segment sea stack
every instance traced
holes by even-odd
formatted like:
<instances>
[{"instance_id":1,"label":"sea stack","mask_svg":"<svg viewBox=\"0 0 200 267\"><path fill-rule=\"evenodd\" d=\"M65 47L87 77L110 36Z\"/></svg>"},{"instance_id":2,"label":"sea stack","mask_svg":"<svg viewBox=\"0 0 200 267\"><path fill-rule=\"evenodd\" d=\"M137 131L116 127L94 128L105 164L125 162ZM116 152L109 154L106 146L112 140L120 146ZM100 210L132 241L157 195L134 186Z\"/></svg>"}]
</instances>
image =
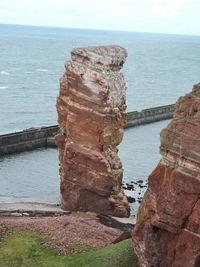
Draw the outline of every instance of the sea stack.
<instances>
[{"instance_id":1,"label":"sea stack","mask_svg":"<svg viewBox=\"0 0 200 267\"><path fill-rule=\"evenodd\" d=\"M180 97L175 106L174 118L169 124L161 133L161 143L160 150L163 157L156 168L149 177L148 184L148 189L139 210L138 217L138 222L133 232L133 244L141 266L149 267L151 266L158 267L175 267L182 266L187 267L200 266L200 84L196 84L193 88L192 92L183 97Z\"/></svg>"},{"instance_id":2,"label":"sea stack","mask_svg":"<svg viewBox=\"0 0 200 267\"><path fill-rule=\"evenodd\" d=\"M127 56L127 52L124 48L117 46L99 46L95 47L76 48L71 51L71 60L66 63L65 68L65 72L60 81L60 92L57 103L58 120L61 132L57 135L56 140L59 150L61 189L61 205L63 209L75 211L90 211L124 217L129 216L130 210L127 199L122 189L122 181L123 171L121 162L117 154L118 152L117 146L122 141L125 122L125 93L126 89L124 77L120 70L124 63Z\"/></svg>"}]
</instances>

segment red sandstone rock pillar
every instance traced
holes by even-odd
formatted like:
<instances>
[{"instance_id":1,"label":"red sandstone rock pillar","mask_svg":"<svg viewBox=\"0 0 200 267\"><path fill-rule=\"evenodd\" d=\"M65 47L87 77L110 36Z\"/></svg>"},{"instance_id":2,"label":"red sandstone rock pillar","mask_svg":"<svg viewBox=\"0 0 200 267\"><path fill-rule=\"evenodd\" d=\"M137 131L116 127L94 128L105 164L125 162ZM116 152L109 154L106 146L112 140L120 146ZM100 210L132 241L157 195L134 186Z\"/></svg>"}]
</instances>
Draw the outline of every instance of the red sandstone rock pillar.
<instances>
[{"instance_id":1,"label":"red sandstone rock pillar","mask_svg":"<svg viewBox=\"0 0 200 267\"><path fill-rule=\"evenodd\" d=\"M66 210L93 211L98 213L109 214L117 216L129 216L129 205L121 187L123 171L121 162L117 154L118 150L116 147L121 141L123 136L125 121L125 84L124 77L120 70L127 56L127 52L124 48L117 46L104 46L100 47L75 48L71 51L71 60L66 63L65 68L65 72L60 81L60 94L57 100L58 121L62 132L56 138L59 149L61 188L61 202L62 208Z\"/></svg>"},{"instance_id":2,"label":"red sandstone rock pillar","mask_svg":"<svg viewBox=\"0 0 200 267\"><path fill-rule=\"evenodd\" d=\"M200 266L200 84L196 84L191 93L179 98L175 106L175 110L174 117L166 129L162 130L161 135L161 152L163 157L159 164L149 177L148 189L138 214L138 223L135 228L133 234L133 242L136 254L138 255L140 266L167 267L178 267L182 266L187 267Z\"/></svg>"}]
</instances>

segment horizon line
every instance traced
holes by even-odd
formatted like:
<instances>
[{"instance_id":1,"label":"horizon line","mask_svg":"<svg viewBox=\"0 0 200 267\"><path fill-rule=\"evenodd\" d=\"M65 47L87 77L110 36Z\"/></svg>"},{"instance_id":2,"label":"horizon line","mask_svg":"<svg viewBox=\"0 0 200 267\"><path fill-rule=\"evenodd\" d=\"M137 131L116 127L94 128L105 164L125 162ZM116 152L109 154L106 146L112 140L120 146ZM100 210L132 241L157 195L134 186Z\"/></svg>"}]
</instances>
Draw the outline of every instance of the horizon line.
<instances>
[{"instance_id":1,"label":"horizon line","mask_svg":"<svg viewBox=\"0 0 200 267\"><path fill-rule=\"evenodd\" d=\"M67 29L84 30L89 30L94 31L94 30L98 31L102 31L123 32L134 33L151 34L169 35L174 35L189 36L193 36L200 37L200 34L178 33L171 33L153 32L138 31L122 30L108 29L90 28L82 28L74 27L58 26L40 25L25 24L21 24L7 23L0 22L0 25L9 25L22 26L39 27L54 28Z\"/></svg>"}]
</instances>

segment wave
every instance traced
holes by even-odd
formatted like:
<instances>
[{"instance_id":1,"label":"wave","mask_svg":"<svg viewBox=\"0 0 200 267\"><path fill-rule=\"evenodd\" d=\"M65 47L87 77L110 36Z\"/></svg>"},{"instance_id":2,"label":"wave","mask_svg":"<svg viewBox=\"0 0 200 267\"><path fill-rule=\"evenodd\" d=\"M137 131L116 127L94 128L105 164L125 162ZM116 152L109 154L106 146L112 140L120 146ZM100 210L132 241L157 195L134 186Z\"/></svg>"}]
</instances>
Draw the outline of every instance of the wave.
<instances>
[{"instance_id":1,"label":"wave","mask_svg":"<svg viewBox=\"0 0 200 267\"><path fill-rule=\"evenodd\" d=\"M5 86L0 86L0 89L7 89L9 87Z\"/></svg>"},{"instance_id":2,"label":"wave","mask_svg":"<svg viewBox=\"0 0 200 267\"><path fill-rule=\"evenodd\" d=\"M36 69L36 71L45 72L49 71L47 70L49 69Z\"/></svg>"},{"instance_id":3,"label":"wave","mask_svg":"<svg viewBox=\"0 0 200 267\"><path fill-rule=\"evenodd\" d=\"M0 71L0 75L9 75L9 72L4 71Z\"/></svg>"}]
</instances>

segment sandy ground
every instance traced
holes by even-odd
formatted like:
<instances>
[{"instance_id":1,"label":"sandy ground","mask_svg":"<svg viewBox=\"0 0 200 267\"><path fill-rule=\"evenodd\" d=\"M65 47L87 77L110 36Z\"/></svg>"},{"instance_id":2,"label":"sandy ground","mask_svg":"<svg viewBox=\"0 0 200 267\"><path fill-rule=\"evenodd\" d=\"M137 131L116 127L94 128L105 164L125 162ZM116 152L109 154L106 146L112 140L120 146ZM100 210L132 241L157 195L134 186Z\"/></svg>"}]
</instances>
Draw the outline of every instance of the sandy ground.
<instances>
[{"instance_id":1,"label":"sandy ground","mask_svg":"<svg viewBox=\"0 0 200 267\"><path fill-rule=\"evenodd\" d=\"M83 245L88 245L94 247L103 247L113 243L123 233L121 230L114 228L109 227L102 224L97 217L97 214L89 212L76 212L78 213L73 213L56 217L0 217L0 238L11 231L16 230L29 230L37 233L42 235L49 236L51 240L43 244L47 247L51 247L60 253L67 252L73 253L81 251L76 247L76 244Z\"/></svg>"}]
</instances>

